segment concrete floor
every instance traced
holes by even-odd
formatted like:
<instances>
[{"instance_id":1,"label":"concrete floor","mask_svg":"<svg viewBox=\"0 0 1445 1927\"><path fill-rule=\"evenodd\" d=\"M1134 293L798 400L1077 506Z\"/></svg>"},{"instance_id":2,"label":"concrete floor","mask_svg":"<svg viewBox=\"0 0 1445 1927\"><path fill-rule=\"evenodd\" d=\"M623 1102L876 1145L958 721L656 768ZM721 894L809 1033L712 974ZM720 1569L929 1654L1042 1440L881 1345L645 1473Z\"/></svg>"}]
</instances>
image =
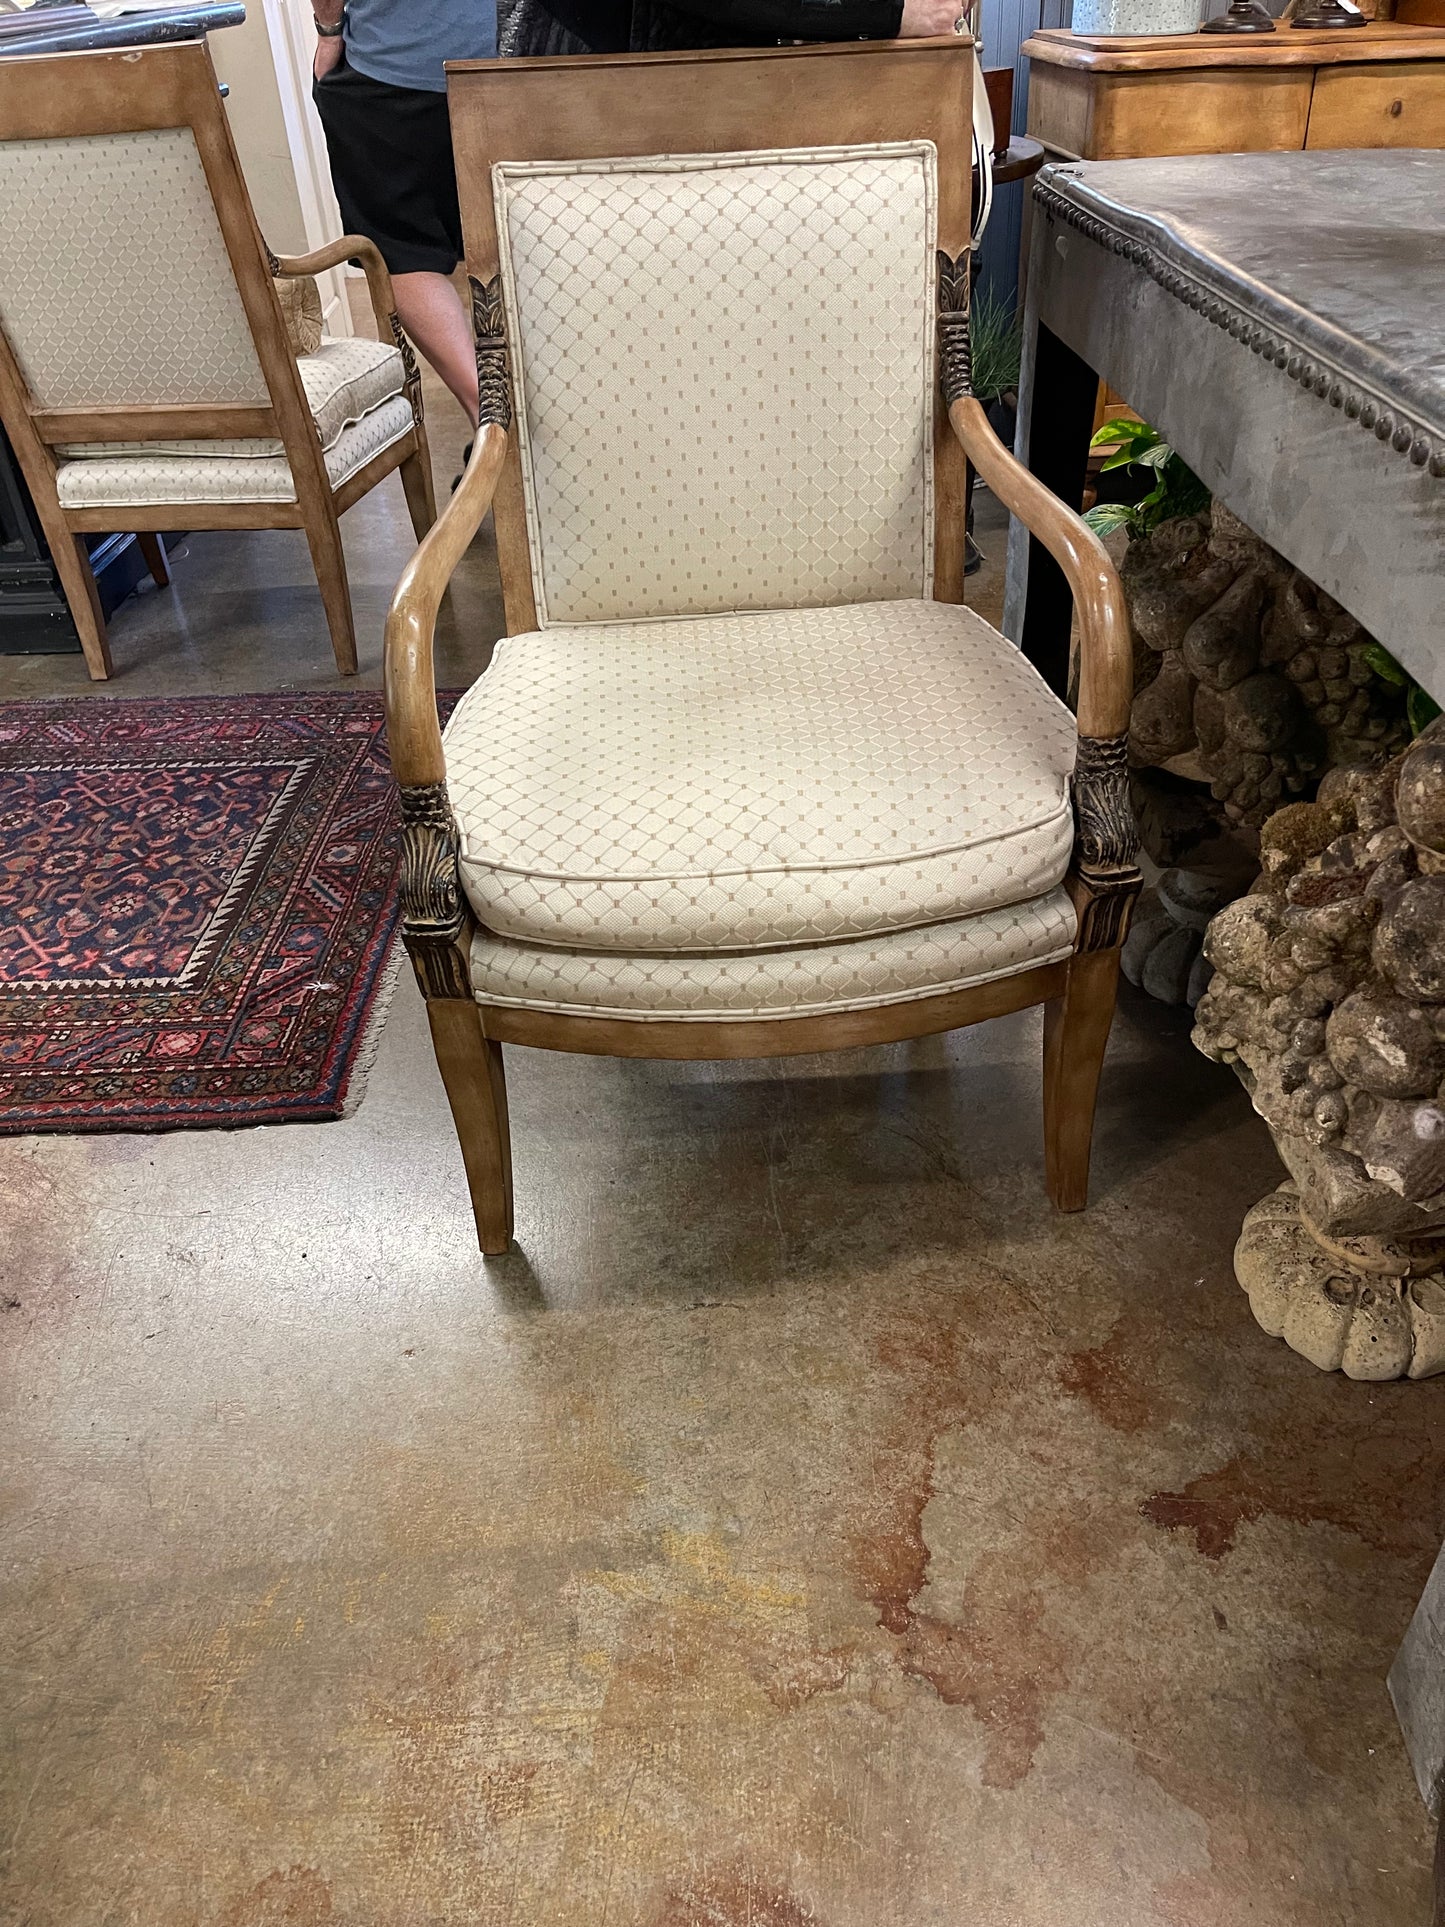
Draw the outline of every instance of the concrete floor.
<instances>
[{"instance_id":1,"label":"concrete floor","mask_svg":"<svg viewBox=\"0 0 1445 1927\"><path fill-rule=\"evenodd\" d=\"M1427 1834L1383 1681L1440 1539L1441 1385L1366 1387L1323 1376L1255 1329L1229 1263L1239 1217L1279 1174L1267 1136L1231 1078L1193 1053L1180 1015L1126 997L1103 1086L1091 1211L1059 1219L1042 1194L1037 1020L1029 1014L943 1040L786 1064L650 1065L512 1052L519 1247L502 1261L476 1256L457 1152L414 989L400 983L362 1108L342 1124L164 1136L0 1140L4 1547L0 1920L8 1927L1186 1927L1414 1927L1428 1915ZM140 597L115 619L116 682L90 693L76 658L0 663L11 693L126 694L335 684L300 536L193 537L171 593ZM367 680L375 680L384 601L410 545L397 483L346 518ZM487 542L469 557L441 676L470 680L501 622ZM457 440L437 410L439 467Z\"/></svg>"}]
</instances>

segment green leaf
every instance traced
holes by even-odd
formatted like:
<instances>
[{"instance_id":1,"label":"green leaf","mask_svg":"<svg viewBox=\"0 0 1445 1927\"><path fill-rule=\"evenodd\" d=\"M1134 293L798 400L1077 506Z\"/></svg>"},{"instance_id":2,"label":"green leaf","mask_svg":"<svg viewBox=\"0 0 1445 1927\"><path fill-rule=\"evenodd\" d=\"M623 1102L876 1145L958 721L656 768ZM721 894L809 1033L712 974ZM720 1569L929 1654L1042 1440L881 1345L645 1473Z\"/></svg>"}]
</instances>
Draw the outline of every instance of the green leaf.
<instances>
[{"instance_id":1,"label":"green leaf","mask_svg":"<svg viewBox=\"0 0 1445 1927\"><path fill-rule=\"evenodd\" d=\"M1085 513L1082 519L1093 532L1102 537L1111 534L1132 521L1135 511L1127 504L1107 503L1097 505Z\"/></svg>"},{"instance_id":2,"label":"green leaf","mask_svg":"<svg viewBox=\"0 0 1445 1927\"><path fill-rule=\"evenodd\" d=\"M1134 465L1139 459L1132 447L1127 447L1117 451L1106 458L1101 465L1101 472L1107 472Z\"/></svg>"},{"instance_id":3,"label":"green leaf","mask_svg":"<svg viewBox=\"0 0 1445 1927\"><path fill-rule=\"evenodd\" d=\"M1117 443L1142 439L1157 438L1154 431L1138 419L1129 417L1118 417L1104 423L1091 437L1090 448L1110 447Z\"/></svg>"},{"instance_id":4,"label":"green leaf","mask_svg":"<svg viewBox=\"0 0 1445 1927\"><path fill-rule=\"evenodd\" d=\"M1105 459L1113 461L1121 460L1126 461L1138 460L1149 450L1159 445L1159 438L1151 433L1145 436L1139 436L1123 439L1112 454Z\"/></svg>"},{"instance_id":5,"label":"green leaf","mask_svg":"<svg viewBox=\"0 0 1445 1927\"><path fill-rule=\"evenodd\" d=\"M1172 447L1160 441L1133 457L1139 466L1146 466L1161 470L1177 458Z\"/></svg>"},{"instance_id":6,"label":"green leaf","mask_svg":"<svg viewBox=\"0 0 1445 1927\"><path fill-rule=\"evenodd\" d=\"M1396 687L1406 687L1411 679L1393 656L1378 643L1372 642L1363 651L1364 658L1371 668L1382 680Z\"/></svg>"},{"instance_id":7,"label":"green leaf","mask_svg":"<svg viewBox=\"0 0 1445 1927\"><path fill-rule=\"evenodd\" d=\"M1412 734L1418 737L1442 712L1441 705L1425 690L1419 684L1413 684L1407 698L1406 711Z\"/></svg>"}]
</instances>

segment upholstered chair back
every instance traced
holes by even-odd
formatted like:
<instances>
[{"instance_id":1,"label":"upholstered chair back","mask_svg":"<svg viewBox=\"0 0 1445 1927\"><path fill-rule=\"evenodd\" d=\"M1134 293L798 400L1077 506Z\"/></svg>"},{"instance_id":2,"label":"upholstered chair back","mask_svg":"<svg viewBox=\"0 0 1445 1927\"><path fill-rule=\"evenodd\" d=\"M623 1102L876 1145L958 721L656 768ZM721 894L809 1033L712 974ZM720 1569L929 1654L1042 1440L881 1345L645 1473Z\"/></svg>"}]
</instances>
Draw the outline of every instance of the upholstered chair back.
<instances>
[{"instance_id":1,"label":"upholstered chair back","mask_svg":"<svg viewBox=\"0 0 1445 1927\"><path fill-rule=\"evenodd\" d=\"M230 403L266 405L267 388L194 133L188 125L84 136L0 140L0 323L36 405L47 409Z\"/></svg>"},{"instance_id":2,"label":"upholstered chair back","mask_svg":"<svg viewBox=\"0 0 1445 1927\"><path fill-rule=\"evenodd\" d=\"M493 507L508 631L837 605L904 598L963 599L965 469L936 374L964 361L974 52L965 38L449 65L451 119L477 340L483 418L510 429Z\"/></svg>"},{"instance_id":3,"label":"upholstered chair back","mask_svg":"<svg viewBox=\"0 0 1445 1927\"><path fill-rule=\"evenodd\" d=\"M491 176L535 607L540 626L930 597L934 591L933 463L938 154L930 141L612 160L495 164Z\"/></svg>"}]
</instances>

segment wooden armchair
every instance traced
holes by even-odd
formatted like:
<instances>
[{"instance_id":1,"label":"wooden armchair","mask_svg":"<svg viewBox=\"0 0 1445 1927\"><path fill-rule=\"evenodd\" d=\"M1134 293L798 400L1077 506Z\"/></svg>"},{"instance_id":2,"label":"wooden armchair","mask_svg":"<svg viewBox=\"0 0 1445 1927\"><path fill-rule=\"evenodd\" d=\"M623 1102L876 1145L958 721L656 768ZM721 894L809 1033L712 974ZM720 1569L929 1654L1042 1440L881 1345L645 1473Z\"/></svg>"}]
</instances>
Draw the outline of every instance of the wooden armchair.
<instances>
[{"instance_id":1,"label":"wooden armchair","mask_svg":"<svg viewBox=\"0 0 1445 1927\"><path fill-rule=\"evenodd\" d=\"M258 233L205 43L193 42L108 53L67 54L0 61L0 409L58 570L93 679L111 674L111 650L82 539L85 531L300 527L308 538L339 670L355 673L357 649L338 516L398 467L418 539L432 527L435 511L417 365L395 314L387 269L370 241L349 236L303 259L277 260ZM329 340L298 362L288 338L272 278L318 272L351 257L364 266L382 340ZM165 578L159 543L146 545L153 572Z\"/></svg>"},{"instance_id":2,"label":"wooden armchair","mask_svg":"<svg viewBox=\"0 0 1445 1927\"><path fill-rule=\"evenodd\" d=\"M1046 1183L1060 1209L1084 1206L1096 1084L1112 1017L1120 947L1139 882L1124 760L1132 670L1128 623L1116 575L1101 545L998 444L968 386L967 259L972 48L955 41L465 65L452 69L452 107L477 328L483 424L461 487L400 581L387 627L386 682L391 753L404 812L403 923L462 1146L482 1251L505 1250L513 1225L502 1045L685 1060L800 1053L915 1037L1044 1003ZM1077 720L1009 643L962 603L964 456L1054 553L1072 580L1084 634ZM490 503L494 506L510 635L441 733L434 700L431 633L442 594Z\"/></svg>"}]
</instances>

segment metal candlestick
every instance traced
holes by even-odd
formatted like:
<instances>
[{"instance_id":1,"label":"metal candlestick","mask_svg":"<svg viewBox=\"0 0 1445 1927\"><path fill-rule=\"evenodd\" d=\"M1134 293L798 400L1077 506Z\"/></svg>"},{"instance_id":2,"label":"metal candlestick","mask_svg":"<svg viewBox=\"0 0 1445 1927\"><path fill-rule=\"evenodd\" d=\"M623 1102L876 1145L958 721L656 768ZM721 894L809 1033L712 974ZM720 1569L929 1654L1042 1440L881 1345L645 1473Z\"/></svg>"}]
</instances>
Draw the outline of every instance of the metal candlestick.
<instances>
[{"instance_id":1,"label":"metal candlestick","mask_svg":"<svg viewBox=\"0 0 1445 1927\"><path fill-rule=\"evenodd\" d=\"M1277 23L1257 0L1232 0L1227 13L1203 23L1200 32L1226 34L1274 32Z\"/></svg>"}]
</instances>

